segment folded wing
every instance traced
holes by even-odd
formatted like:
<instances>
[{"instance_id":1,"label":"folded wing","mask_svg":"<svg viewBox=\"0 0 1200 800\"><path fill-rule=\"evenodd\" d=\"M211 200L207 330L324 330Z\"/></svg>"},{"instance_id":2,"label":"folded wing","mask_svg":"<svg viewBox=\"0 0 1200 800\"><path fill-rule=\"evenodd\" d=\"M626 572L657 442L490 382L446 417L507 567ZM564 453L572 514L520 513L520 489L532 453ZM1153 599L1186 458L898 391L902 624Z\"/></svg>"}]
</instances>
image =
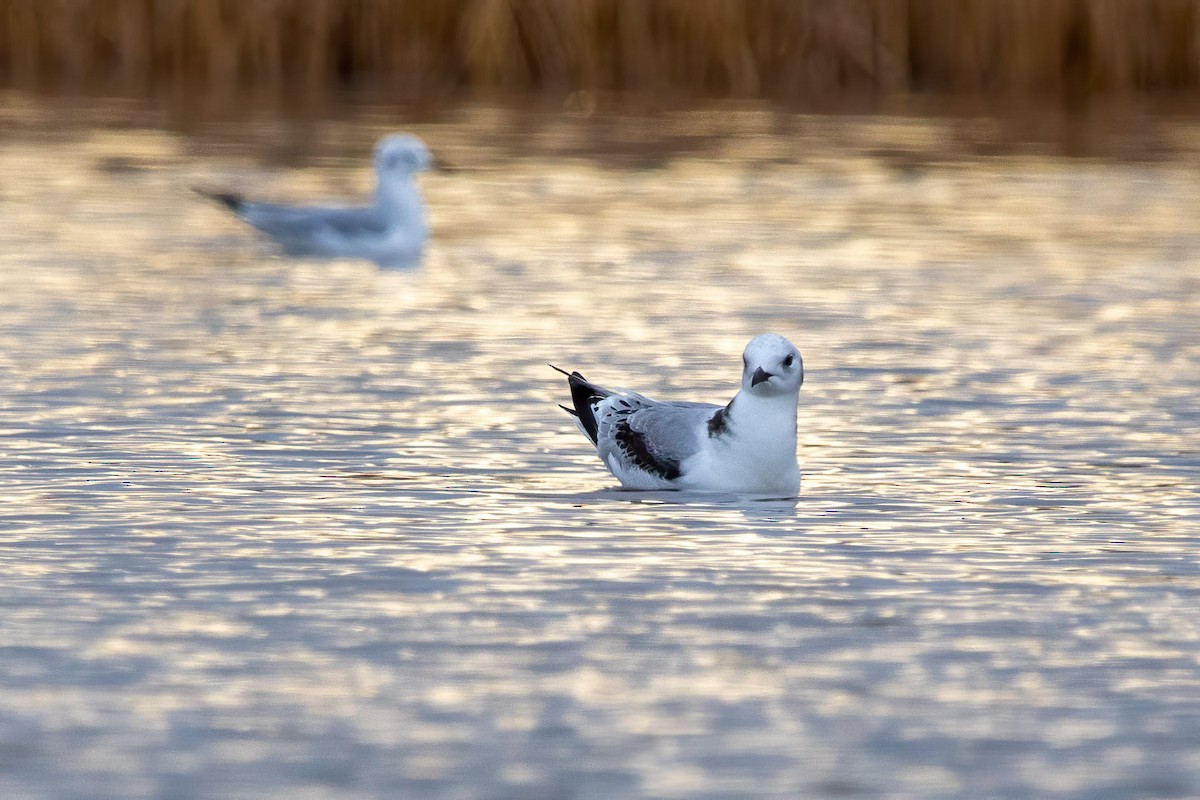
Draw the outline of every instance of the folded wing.
<instances>
[{"instance_id":1,"label":"folded wing","mask_svg":"<svg viewBox=\"0 0 1200 800\"><path fill-rule=\"evenodd\" d=\"M580 373L560 371L568 377L574 409L565 409L576 417L582 430L596 446L600 457L624 484L642 487L659 482L669 484L681 476L683 463L703 446L703 433L712 417L721 410L719 406L700 403L674 403L660 402L636 393L609 390L587 381Z\"/></svg>"}]
</instances>

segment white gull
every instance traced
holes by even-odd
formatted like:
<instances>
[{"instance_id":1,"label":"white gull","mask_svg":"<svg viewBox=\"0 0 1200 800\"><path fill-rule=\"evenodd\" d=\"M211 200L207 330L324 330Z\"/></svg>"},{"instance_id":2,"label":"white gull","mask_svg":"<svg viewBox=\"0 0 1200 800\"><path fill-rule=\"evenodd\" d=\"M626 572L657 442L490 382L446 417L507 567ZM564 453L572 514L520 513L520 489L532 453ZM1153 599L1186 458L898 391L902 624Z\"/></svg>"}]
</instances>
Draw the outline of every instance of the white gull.
<instances>
[{"instance_id":1,"label":"white gull","mask_svg":"<svg viewBox=\"0 0 1200 800\"><path fill-rule=\"evenodd\" d=\"M268 235L290 256L365 259L383 266L408 266L419 262L428 233L424 203L415 179L416 174L433 166L432 156L423 142L414 135L394 134L382 138L375 147L374 162L378 182L370 205L351 207L327 206L294 206L250 201L235 193L198 190L203 195L223 204L241 219Z\"/></svg>"},{"instance_id":2,"label":"white gull","mask_svg":"<svg viewBox=\"0 0 1200 800\"><path fill-rule=\"evenodd\" d=\"M590 382L577 372L567 373L574 409L561 406L576 418L580 428L596 446L599 457L624 487L634 489L676 489L770 495L777 497L797 497L801 475L796 459L798 394L804 378L803 363L798 349L782 336L767 333L753 338L744 350L741 389L726 406L687 402L660 402L630 391L605 389Z\"/></svg>"}]
</instances>

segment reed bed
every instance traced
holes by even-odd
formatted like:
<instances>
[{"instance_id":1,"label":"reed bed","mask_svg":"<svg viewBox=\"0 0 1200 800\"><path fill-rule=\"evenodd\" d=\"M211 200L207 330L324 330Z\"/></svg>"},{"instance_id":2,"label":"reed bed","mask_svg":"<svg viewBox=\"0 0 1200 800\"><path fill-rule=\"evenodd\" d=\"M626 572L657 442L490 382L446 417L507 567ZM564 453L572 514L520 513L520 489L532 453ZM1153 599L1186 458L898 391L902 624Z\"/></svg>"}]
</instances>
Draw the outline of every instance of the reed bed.
<instances>
[{"instance_id":1,"label":"reed bed","mask_svg":"<svg viewBox=\"0 0 1200 800\"><path fill-rule=\"evenodd\" d=\"M237 100L253 97L282 103L362 90L400 102L482 92L562 95L625 92L706 97L763 98L801 103L848 97L882 98L919 95L1049 96L1072 102L1094 96L1194 92L1200 83L1200 0L0 0L0 83L10 88L135 96L176 92Z\"/></svg>"}]
</instances>

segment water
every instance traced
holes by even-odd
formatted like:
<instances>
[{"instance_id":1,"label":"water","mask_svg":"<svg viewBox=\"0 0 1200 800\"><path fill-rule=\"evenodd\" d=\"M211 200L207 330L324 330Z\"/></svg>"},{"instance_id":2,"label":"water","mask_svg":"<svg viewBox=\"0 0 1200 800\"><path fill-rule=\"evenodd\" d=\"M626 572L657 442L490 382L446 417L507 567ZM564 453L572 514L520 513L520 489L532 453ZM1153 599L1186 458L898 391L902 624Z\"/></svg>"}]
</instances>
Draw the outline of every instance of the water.
<instances>
[{"instance_id":1,"label":"water","mask_svg":"<svg viewBox=\"0 0 1200 800\"><path fill-rule=\"evenodd\" d=\"M737 133L688 138L688 119L590 147L580 127L522 129L506 116L482 112L414 128L462 171L423 178L436 240L419 271L281 260L187 186L232 184L286 199L364 192L371 141L394 124L369 120L315 131L309 158L270 128L192 139L135 127L15 131L0 142L0 649L0 796L7 798L416 798L1179 797L1200 795L1200 567L1197 563L1200 359L1199 184L1190 149L1165 162L1118 163L1037 156L938 158L939 127L920 122L739 119ZM744 342L770 329L799 345L808 369L800 409L802 495L796 503L619 491L557 404L566 387L547 361L664 398L726 401L736 387ZM908 148L905 159L872 150L877 141Z\"/></svg>"}]
</instances>

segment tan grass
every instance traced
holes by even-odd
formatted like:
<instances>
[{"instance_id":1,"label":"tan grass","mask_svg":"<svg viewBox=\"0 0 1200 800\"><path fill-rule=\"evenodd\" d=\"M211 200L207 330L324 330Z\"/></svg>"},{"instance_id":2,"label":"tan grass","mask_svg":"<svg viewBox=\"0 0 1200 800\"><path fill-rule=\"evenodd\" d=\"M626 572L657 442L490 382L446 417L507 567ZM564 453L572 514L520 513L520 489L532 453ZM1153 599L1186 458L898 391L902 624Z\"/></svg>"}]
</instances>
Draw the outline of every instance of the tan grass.
<instances>
[{"instance_id":1,"label":"tan grass","mask_svg":"<svg viewBox=\"0 0 1200 800\"><path fill-rule=\"evenodd\" d=\"M0 0L0 84L23 89L142 95L179 92L230 98L321 98L347 88L365 88L399 102L454 93L498 90L525 93L635 92L808 101L845 97L883 98L910 94L1085 98L1097 95L1191 92L1200 87L1200 0Z\"/></svg>"}]
</instances>

